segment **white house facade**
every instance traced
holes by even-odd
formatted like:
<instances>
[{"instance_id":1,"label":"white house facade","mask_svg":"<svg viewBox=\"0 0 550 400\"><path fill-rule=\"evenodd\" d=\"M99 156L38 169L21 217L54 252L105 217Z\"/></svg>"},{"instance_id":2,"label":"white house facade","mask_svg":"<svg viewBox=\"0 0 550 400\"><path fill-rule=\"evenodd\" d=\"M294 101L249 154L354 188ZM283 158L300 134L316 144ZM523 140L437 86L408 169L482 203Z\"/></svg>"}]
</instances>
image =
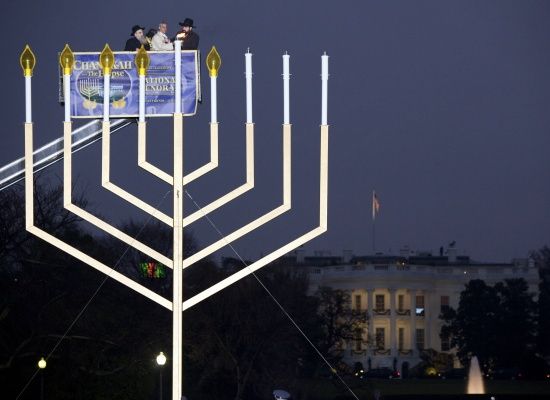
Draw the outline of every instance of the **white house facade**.
<instances>
[{"instance_id":1,"label":"white house facade","mask_svg":"<svg viewBox=\"0 0 550 400\"><path fill-rule=\"evenodd\" d=\"M361 361L365 368L394 367L400 370L416 365L420 360L420 353L426 349L452 353L448 342L440 340L442 321L439 317L442 310L447 307L457 308L461 292L469 280L480 279L491 285L506 279L523 278L528 282L530 292L538 293L539 274L533 263L527 260L515 260L510 263L483 263L471 261L468 256L456 256L455 249L451 248L444 253L441 249L439 257L428 253L411 255L410 250L402 251L400 256L388 256L382 255L358 257L304 257L298 254L295 262L308 270L311 293L324 286L347 291L350 296L352 309L366 313L368 321L362 330L358 331L356 339L345 344L342 349L344 361L351 365Z\"/></svg>"}]
</instances>

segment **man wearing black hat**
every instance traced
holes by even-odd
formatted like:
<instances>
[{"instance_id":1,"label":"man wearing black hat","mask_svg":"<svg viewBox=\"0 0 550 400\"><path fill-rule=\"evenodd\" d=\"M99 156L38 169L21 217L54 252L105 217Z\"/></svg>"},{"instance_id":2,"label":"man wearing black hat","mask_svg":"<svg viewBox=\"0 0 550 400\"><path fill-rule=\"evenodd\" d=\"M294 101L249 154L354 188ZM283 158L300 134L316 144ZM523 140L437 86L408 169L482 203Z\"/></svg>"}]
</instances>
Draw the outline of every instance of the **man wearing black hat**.
<instances>
[{"instance_id":1,"label":"man wearing black hat","mask_svg":"<svg viewBox=\"0 0 550 400\"><path fill-rule=\"evenodd\" d=\"M144 30L145 28L135 24L132 28L131 38L127 40L125 46L124 51L135 51L139 49L143 44L146 50L150 49L149 45L144 34Z\"/></svg>"},{"instance_id":2,"label":"man wearing black hat","mask_svg":"<svg viewBox=\"0 0 550 400\"><path fill-rule=\"evenodd\" d=\"M182 40L182 45L181 50L197 50L199 43L199 35L192 29L196 27L193 24L193 20L189 18L185 18L184 22L179 22L179 24L182 28L177 34L175 40Z\"/></svg>"}]
</instances>

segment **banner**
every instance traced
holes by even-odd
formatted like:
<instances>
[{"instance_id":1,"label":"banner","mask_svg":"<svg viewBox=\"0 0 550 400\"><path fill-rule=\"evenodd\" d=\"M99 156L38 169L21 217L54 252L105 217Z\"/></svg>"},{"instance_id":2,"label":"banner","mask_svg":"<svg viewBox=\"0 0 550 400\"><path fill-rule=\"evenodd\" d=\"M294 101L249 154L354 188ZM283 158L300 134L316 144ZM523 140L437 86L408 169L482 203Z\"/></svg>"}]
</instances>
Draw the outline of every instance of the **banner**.
<instances>
[{"instance_id":1,"label":"banner","mask_svg":"<svg viewBox=\"0 0 550 400\"><path fill-rule=\"evenodd\" d=\"M103 72L99 64L99 53L74 53L75 62L71 78L71 116L75 118L97 118L103 116L103 104L104 100L103 85ZM145 112L148 117L170 116L174 113L175 79L174 52L148 52L150 59L150 65L145 78L146 83L145 92ZM136 52L115 52L115 63L111 73L109 100L110 116L124 118L138 117L139 111L139 78L134 61ZM196 114L197 102L200 93L199 78L199 63L197 51L181 51L181 98L182 112L186 117Z\"/></svg>"}]
</instances>

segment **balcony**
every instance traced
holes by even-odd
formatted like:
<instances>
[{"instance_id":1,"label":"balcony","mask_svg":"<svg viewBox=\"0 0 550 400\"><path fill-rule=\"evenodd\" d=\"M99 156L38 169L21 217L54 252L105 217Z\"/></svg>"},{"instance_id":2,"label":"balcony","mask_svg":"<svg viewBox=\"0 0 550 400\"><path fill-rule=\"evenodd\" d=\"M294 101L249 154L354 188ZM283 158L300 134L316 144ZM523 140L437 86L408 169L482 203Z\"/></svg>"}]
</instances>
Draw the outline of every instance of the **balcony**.
<instances>
[{"instance_id":1,"label":"balcony","mask_svg":"<svg viewBox=\"0 0 550 400\"><path fill-rule=\"evenodd\" d=\"M411 314L411 310L409 309L396 309L395 312L397 316L410 316Z\"/></svg>"},{"instance_id":2,"label":"balcony","mask_svg":"<svg viewBox=\"0 0 550 400\"><path fill-rule=\"evenodd\" d=\"M373 313L375 316L378 315L390 315L391 312L390 309L381 309L375 308L374 310L373 308Z\"/></svg>"},{"instance_id":3,"label":"balcony","mask_svg":"<svg viewBox=\"0 0 550 400\"><path fill-rule=\"evenodd\" d=\"M376 355L390 355L391 353L391 349L377 348L378 349L374 349L373 354Z\"/></svg>"}]
</instances>

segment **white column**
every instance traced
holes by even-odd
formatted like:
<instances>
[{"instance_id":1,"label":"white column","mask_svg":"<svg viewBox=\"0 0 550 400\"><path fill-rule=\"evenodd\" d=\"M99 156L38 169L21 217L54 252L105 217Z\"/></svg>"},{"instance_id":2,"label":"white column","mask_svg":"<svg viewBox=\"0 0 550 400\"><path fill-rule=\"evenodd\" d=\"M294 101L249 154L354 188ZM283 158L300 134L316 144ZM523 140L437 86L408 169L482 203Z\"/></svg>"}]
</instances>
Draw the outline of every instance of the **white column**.
<instances>
[{"instance_id":1,"label":"white column","mask_svg":"<svg viewBox=\"0 0 550 400\"><path fill-rule=\"evenodd\" d=\"M431 332L432 310L434 310L431 304L432 298L433 298L432 293L426 290L424 293L425 310L424 315L424 348L427 349L431 348Z\"/></svg>"},{"instance_id":2,"label":"white column","mask_svg":"<svg viewBox=\"0 0 550 400\"><path fill-rule=\"evenodd\" d=\"M411 301L410 330L411 330L410 335L412 355L416 355L417 354L416 343L416 291L414 290L410 290L410 298L411 296L410 303Z\"/></svg>"},{"instance_id":3,"label":"white column","mask_svg":"<svg viewBox=\"0 0 550 400\"><path fill-rule=\"evenodd\" d=\"M283 58L283 72L284 94L284 124L290 124L289 113L289 82L290 78L289 65L289 61L290 55L284 53Z\"/></svg>"},{"instance_id":4,"label":"white column","mask_svg":"<svg viewBox=\"0 0 550 400\"><path fill-rule=\"evenodd\" d=\"M367 291L367 299L368 321L368 331L369 339L375 340L374 324L373 301L373 295L374 289L368 288ZM373 354L373 349L376 343L369 341L369 354Z\"/></svg>"},{"instance_id":5,"label":"white column","mask_svg":"<svg viewBox=\"0 0 550 400\"><path fill-rule=\"evenodd\" d=\"M140 75L139 78L139 122L145 122L145 75Z\"/></svg>"},{"instance_id":6,"label":"white column","mask_svg":"<svg viewBox=\"0 0 550 400\"><path fill-rule=\"evenodd\" d=\"M110 109L109 111L110 101L110 74L104 74L104 78L103 99L103 121L105 122L109 122L109 117Z\"/></svg>"},{"instance_id":7,"label":"white column","mask_svg":"<svg viewBox=\"0 0 550 400\"><path fill-rule=\"evenodd\" d=\"M71 105L70 98L70 79L71 75L69 74L64 74L63 77L63 88L64 104L65 122L69 122L71 121L70 110Z\"/></svg>"},{"instance_id":8,"label":"white column","mask_svg":"<svg viewBox=\"0 0 550 400\"><path fill-rule=\"evenodd\" d=\"M253 123L252 108L252 55L248 50L245 54L245 64L246 70L245 74L246 82L246 123L249 124Z\"/></svg>"},{"instance_id":9,"label":"white column","mask_svg":"<svg viewBox=\"0 0 550 400\"><path fill-rule=\"evenodd\" d=\"M327 125L327 115L328 93L328 60L329 56L324 53L321 58L322 58L322 71L321 75L322 83L322 112L321 125Z\"/></svg>"},{"instance_id":10,"label":"white column","mask_svg":"<svg viewBox=\"0 0 550 400\"><path fill-rule=\"evenodd\" d=\"M25 123L32 123L32 76L27 76L27 75L23 78L25 78Z\"/></svg>"},{"instance_id":11,"label":"white column","mask_svg":"<svg viewBox=\"0 0 550 400\"><path fill-rule=\"evenodd\" d=\"M390 342L391 356L397 356L396 335L396 310L395 299L396 291L393 287L389 289L390 303Z\"/></svg>"},{"instance_id":12,"label":"white column","mask_svg":"<svg viewBox=\"0 0 550 400\"><path fill-rule=\"evenodd\" d=\"M174 113L181 113L181 41L179 40L174 41L175 69L175 108Z\"/></svg>"}]
</instances>

